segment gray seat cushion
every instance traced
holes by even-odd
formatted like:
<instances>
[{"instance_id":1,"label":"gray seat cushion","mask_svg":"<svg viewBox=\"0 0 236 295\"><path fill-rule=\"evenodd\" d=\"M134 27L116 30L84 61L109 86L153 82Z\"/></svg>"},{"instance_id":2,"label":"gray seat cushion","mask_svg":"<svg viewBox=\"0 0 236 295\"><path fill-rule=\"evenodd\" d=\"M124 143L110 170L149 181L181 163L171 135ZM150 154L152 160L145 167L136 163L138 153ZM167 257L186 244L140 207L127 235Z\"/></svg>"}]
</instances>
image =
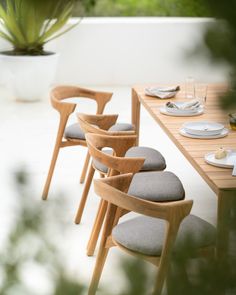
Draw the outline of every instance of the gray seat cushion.
<instances>
[{"instance_id":1,"label":"gray seat cushion","mask_svg":"<svg viewBox=\"0 0 236 295\"><path fill-rule=\"evenodd\" d=\"M76 123L71 125L67 127L66 127L64 135L66 139L67 138L80 139L85 140L85 136L84 133L80 127L79 123Z\"/></svg>"},{"instance_id":2,"label":"gray seat cushion","mask_svg":"<svg viewBox=\"0 0 236 295\"><path fill-rule=\"evenodd\" d=\"M145 161L141 171L152 171L150 170L159 171L164 170L166 167L165 159L164 158L157 150L147 147L131 147L127 152L125 156L130 157L141 157L145 158ZM99 162L95 160L93 160L93 161L95 168L103 172L103 173L107 173L107 167ZM112 150L106 150L103 152L110 154L112 154Z\"/></svg>"},{"instance_id":3,"label":"gray seat cushion","mask_svg":"<svg viewBox=\"0 0 236 295\"><path fill-rule=\"evenodd\" d=\"M161 153L154 149L153 148L145 147L137 146L139 147L133 147L128 150L125 156L130 157L141 157L145 158L145 161L143 165L141 170L144 171L152 171L150 170L159 171L164 170L166 167L166 163L164 158Z\"/></svg>"},{"instance_id":4,"label":"gray seat cushion","mask_svg":"<svg viewBox=\"0 0 236 295\"><path fill-rule=\"evenodd\" d=\"M159 201L157 202L166 201L175 201L184 199L185 195L185 192L182 184L178 177L174 173L166 171L158 171L154 172L144 172L136 173L133 178L130 186L128 192L128 194L144 199L152 201Z\"/></svg>"},{"instance_id":5,"label":"gray seat cushion","mask_svg":"<svg viewBox=\"0 0 236 295\"><path fill-rule=\"evenodd\" d=\"M79 123L76 123L66 127L64 135L66 139L67 138L80 139L85 140L85 136L84 133L80 127ZM132 124L126 123L118 123L114 125L108 130L113 131L127 131L134 130L134 126Z\"/></svg>"},{"instance_id":6,"label":"gray seat cushion","mask_svg":"<svg viewBox=\"0 0 236 295\"><path fill-rule=\"evenodd\" d=\"M164 242L166 223L165 221L160 219L144 216L140 216L124 222L117 225L113 230L112 234L115 240L120 244L129 249L142 254L154 256L160 256L162 251L162 246ZM193 215L190 215L185 218L181 224L174 247L174 251L177 251L188 237L189 237L190 233L193 240L193 246L197 248L210 246L210 245L214 244L216 235L216 229L212 225L198 217Z\"/></svg>"},{"instance_id":7,"label":"gray seat cushion","mask_svg":"<svg viewBox=\"0 0 236 295\"><path fill-rule=\"evenodd\" d=\"M135 129L134 125L129 123L118 123L114 124L111 128L110 126L109 131L131 131Z\"/></svg>"},{"instance_id":8,"label":"gray seat cushion","mask_svg":"<svg viewBox=\"0 0 236 295\"><path fill-rule=\"evenodd\" d=\"M101 171L101 172L106 174L108 172L108 168L100 162L95 159L93 159L93 165L97 170ZM110 150L106 149L108 150L103 150L103 152L107 154L112 155L113 151L111 148Z\"/></svg>"}]
</instances>

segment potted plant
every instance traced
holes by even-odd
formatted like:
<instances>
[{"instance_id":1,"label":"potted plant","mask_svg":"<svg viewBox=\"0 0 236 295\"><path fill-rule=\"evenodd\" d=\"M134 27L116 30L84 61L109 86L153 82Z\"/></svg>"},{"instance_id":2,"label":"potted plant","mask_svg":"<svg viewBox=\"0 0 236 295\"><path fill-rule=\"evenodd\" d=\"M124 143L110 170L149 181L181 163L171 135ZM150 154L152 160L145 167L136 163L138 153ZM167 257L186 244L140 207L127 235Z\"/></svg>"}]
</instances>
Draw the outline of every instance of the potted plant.
<instances>
[{"instance_id":1,"label":"potted plant","mask_svg":"<svg viewBox=\"0 0 236 295\"><path fill-rule=\"evenodd\" d=\"M32 101L40 99L47 92L55 74L58 57L57 53L45 51L44 46L46 43L60 36L69 30L73 28L76 24L71 25L65 29L64 26L72 14L73 8L76 0L6 0L0 2L0 36L8 42L11 46L10 50L2 51L0 55L0 62L1 74L13 93L16 99L26 101Z\"/></svg>"}]
</instances>

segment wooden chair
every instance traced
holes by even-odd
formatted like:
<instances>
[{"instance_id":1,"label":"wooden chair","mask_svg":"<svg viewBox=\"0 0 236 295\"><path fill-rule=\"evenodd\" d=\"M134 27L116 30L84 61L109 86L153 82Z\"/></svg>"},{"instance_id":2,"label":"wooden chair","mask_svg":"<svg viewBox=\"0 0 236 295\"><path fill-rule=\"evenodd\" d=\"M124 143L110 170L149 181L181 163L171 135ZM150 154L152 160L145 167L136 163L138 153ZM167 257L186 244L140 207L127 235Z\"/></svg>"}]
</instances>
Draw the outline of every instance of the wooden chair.
<instances>
[{"instance_id":1,"label":"wooden chair","mask_svg":"<svg viewBox=\"0 0 236 295\"><path fill-rule=\"evenodd\" d=\"M86 147L86 142L83 131L81 129L78 123L71 125L67 127L68 118L74 111L76 107L76 103L66 101L67 98L77 97L89 99L95 101L97 105L96 114L102 114L106 105L111 99L113 93L107 92L94 91L89 89L82 88L74 86L58 86L52 90L50 96L52 107L56 109L59 113L60 117L58 130L54 149L51 162L48 173L46 181L44 187L42 196L43 200L47 199L49 189L55 166L60 149L65 147L78 145ZM84 181L90 157L88 152L86 158L84 165L80 181L81 183ZM132 128L132 124L118 124L117 129L123 129Z\"/></svg>"},{"instance_id":2,"label":"wooden chair","mask_svg":"<svg viewBox=\"0 0 236 295\"><path fill-rule=\"evenodd\" d=\"M182 183L174 173L167 171L141 171L145 165L146 160L145 157L129 157L127 153L136 143L136 136L111 136L88 133L86 133L87 145L95 167L98 163L108 168L108 176L127 173L136 173L129 189L129 193L137 197L156 202L175 201L184 199L185 193ZM93 255L101 228L103 223L107 205L106 202L101 201L99 208L91 234L87 247L87 255L89 256ZM108 147L112 149L114 153L113 155L105 153L101 148ZM119 220L119 214L116 219Z\"/></svg>"},{"instance_id":3,"label":"wooden chair","mask_svg":"<svg viewBox=\"0 0 236 295\"><path fill-rule=\"evenodd\" d=\"M88 295L95 295L109 249L113 246L116 246L127 253L144 259L158 267L158 269L152 294L155 295L160 295L167 275L171 257L171 252L176 250L176 246L181 244L189 234L193 234L193 239L196 243L195 247L199 250L199 253L214 253L214 245L216 233L215 228L205 221L193 215L189 215L193 202L192 200L185 200L174 202L165 202L161 203L153 202L137 198L127 194L130 185L134 174L126 174L93 181L96 194L100 196L104 202L108 203L108 208L96 263L91 283L89 288ZM123 210L135 212L142 215L114 226L117 212L121 207Z\"/></svg>"},{"instance_id":4,"label":"wooden chair","mask_svg":"<svg viewBox=\"0 0 236 295\"><path fill-rule=\"evenodd\" d=\"M136 147L136 137L131 136L131 140L127 140L129 136L135 134L135 131L118 131L111 128L115 123L119 115L114 114L108 115L96 115L84 114L78 113L77 115L79 122L80 126L84 133L92 133L102 135L112 136L116 136L120 138L120 136L125 136L119 142L119 139L116 140L116 147L114 153L114 155L121 157L125 156L130 157L141 157L145 158L145 163L141 169L147 171L157 171L164 170L166 167L165 159L159 152L151 148L147 147ZM100 173L101 177L106 176L109 172L106 166L102 164L98 161L94 160L90 166L88 174L83 192L78 210L76 216L75 221L76 225L80 223L93 177L96 169ZM114 152L111 150L106 150L107 154L111 154ZM118 147L122 144L122 150Z\"/></svg>"}]
</instances>

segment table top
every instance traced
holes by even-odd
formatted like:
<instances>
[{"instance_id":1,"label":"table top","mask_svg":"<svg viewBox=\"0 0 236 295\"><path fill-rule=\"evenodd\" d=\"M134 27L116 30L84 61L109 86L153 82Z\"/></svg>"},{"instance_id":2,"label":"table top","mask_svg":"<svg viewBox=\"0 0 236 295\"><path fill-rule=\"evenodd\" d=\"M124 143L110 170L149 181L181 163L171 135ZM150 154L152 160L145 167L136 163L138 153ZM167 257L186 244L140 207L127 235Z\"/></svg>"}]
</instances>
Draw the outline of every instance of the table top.
<instances>
[{"instance_id":1,"label":"table top","mask_svg":"<svg viewBox=\"0 0 236 295\"><path fill-rule=\"evenodd\" d=\"M185 101L184 85L180 85L180 89L181 89L175 97L170 99L158 99L158 98L145 95L144 89L148 86L161 86L159 85L143 85L134 86L133 90L137 95L140 102L147 110L181 151L193 166L205 180L213 190L217 193L221 190L236 190L236 177L232 177L232 169L222 168L207 164L204 159L205 154L215 151L220 147L223 147L227 149L236 149L236 132L230 129L228 117L228 112L225 112L220 109L218 96L222 94L227 90L227 86L222 84L208 84L207 100L205 110L202 115L189 117L178 117L168 116L160 113L160 107L164 105L169 101ZM182 136L179 132L179 130L183 123L188 122L189 121L212 121L221 123L225 125L225 127L229 128L229 133L225 138L211 139L195 139Z\"/></svg>"}]
</instances>

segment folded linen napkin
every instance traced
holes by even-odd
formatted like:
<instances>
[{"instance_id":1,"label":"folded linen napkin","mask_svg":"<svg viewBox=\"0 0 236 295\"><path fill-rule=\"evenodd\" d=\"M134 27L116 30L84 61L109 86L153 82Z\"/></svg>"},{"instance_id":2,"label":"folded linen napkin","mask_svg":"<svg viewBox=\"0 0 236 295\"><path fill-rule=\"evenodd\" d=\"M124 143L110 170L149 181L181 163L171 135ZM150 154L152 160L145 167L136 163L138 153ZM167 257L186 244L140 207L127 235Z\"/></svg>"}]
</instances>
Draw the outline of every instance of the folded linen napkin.
<instances>
[{"instance_id":1,"label":"folded linen napkin","mask_svg":"<svg viewBox=\"0 0 236 295\"><path fill-rule=\"evenodd\" d=\"M193 110L198 109L201 105L199 101L195 99L193 99L193 100L179 104L172 102L168 102L166 103L166 107L169 108L183 110Z\"/></svg>"},{"instance_id":2,"label":"folded linen napkin","mask_svg":"<svg viewBox=\"0 0 236 295\"><path fill-rule=\"evenodd\" d=\"M154 96L163 99L174 97L176 94L180 89L180 87L178 86L174 86L170 87L153 87L145 88L145 94L149 96Z\"/></svg>"}]
</instances>

